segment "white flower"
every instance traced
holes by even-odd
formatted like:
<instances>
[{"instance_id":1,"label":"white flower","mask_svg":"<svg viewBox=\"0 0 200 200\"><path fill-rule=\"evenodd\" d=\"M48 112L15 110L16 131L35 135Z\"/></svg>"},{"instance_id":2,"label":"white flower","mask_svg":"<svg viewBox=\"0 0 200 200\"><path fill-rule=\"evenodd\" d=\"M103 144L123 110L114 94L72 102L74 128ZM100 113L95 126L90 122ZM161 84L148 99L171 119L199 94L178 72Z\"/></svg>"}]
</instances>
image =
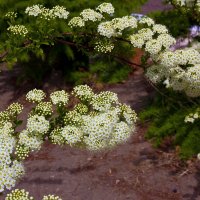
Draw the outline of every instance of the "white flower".
<instances>
[{"instance_id":1,"label":"white flower","mask_svg":"<svg viewBox=\"0 0 200 200\"><path fill-rule=\"evenodd\" d=\"M34 102L38 103L42 101L45 97L46 96L44 92L42 90L36 89L32 89L34 90L29 91L26 96L26 99L31 102L36 103Z\"/></svg>"},{"instance_id":2,"label":"white flower","mask_svg":"<svg viewBox=\"0 0 200 200\"><path fill-rule=\"evenodd\" d=\"M141 46L143 46L145 41L144 41L142 37L141 38L139 34L133 34L135 35L131 35L129 39L131 43L134 47L141 48L143 47Z\"/></svg>"},{"instance_id":3,"label":"white flower","mask_svg":"<svg viewBox=\"0 0 200 200\"><path fill-rule=\"evenodd\" d=\"M100 21L103 17L103 15L91 9L87 9L83 10L80 14L82 17L84 21L91 21L95 22L96 21Z\"/></svg>"},{"instance_id":4,"label":"white flower","mask_svg":"<svg viewBox=\"0 0 200 200\"><path fill-rule=\"evenodd\" d=\"M29 15L30 16L39 16L37 15L41 14L43 6L41 5L34 5L30 7L28 7L26 8L25 13Z\"/></svg>"},{"instance_id":5,"label":"white flower","mask_svg":"<svg viewBox=\"0 0 200 200\"><path fill-rule=\"evenodd\" d=\"M62 136L65 140L66 144L74 145L75 144L79 142L81 142L83 135L82 131L78 128L77 127L68 125L61 129L61 134Z\"/></svg>"},{"instance_id":6,"label":"white flower","mask_svg":"<svg viewBox=\"0 0 200 200\"><path fill-rule=\"evenodd\" d=\"M105 42L107 43L100 41L98 42L96 42L96 44L94 48L96 50L99 52L105 53L110 52L114 49L114 44L110 42Z\"/></svg>"},{"instance_id":7,"label":"white flower","mask_svg":"<svg viewBox=\"0 0 200 200\"><path fill-rule=\"evenodd\" d=\"M162 47L162 45L158 40L154 39L151 39L153 40L148 40L150 41L146 42L145 50L151 54L153 55L157 54L161 51Z\"/></svg>"},{"instance_id":8,"label":"white flower","mask_svg":"<svg viewBox=\"0 0 200 200\"><path fill-rule=\"evenodd\" d=\"M65 105L67 104L69 100L69 96L68 93L67 93L63 90L59 91L56 91L50 94L50 96L51 100L54 105Z\"/></svg>"},{"instance_id":9,"label":"white flower","mask_svg":"<svg viewBox=\"0 0 200 200\"><path fill-rule=\"evenodd\" d=\"M92 97L93 99L94 94L92 90L89 86L85 85L81 85L74 87L72 94L76 96L75 97L79 98L81 101L91 101Z\"/></svg>"},{"instance_id":10,"label":"white flower","mask_svg":"<svg viewBox=\"0 0 200 200\"><path fill-rule=\"evenodd\" d=\"M32 135L32 132L34 136L36 133L36 135L40 134L38 135L42 134L42 135L48 132L49 128L49 121L46 120L44 116L43 116L33 115L35 116L30 116L32 117L28 118L27 123L27 129Z\"/></svg>"},{"instance_id":11,"label":"white flower","mask_svg":"<svg viewBox=\"0 0 200 200\"><path fill-rule=\"evenodd\" d=\"M25 37L28 33L28 29L23 25L12 25L6 29L12 34L15 35L17 35Z\"/></svg>"},{"instance_id":12,"label":"white flower","mask_svg":"<svg viewBox=\"0 0 200 200\"><path fill-rule=\"evenodd\" d=\"M167 34L160 34L157 39L163 46L167 49L172 45L176 43L175 37L174 39L171 35Z\"/></svg>"},{"instance_id":13,"label":"white flower","mask_svg":"<svg viewBox=\"0 0 200 200\"><path fill-rule=\"evenodd\" d=\"M155 24L154 20L148 17L143 17L140 21L139 19L139 23L142 24L148 24L146 25L151 26Z\"/></svg>"},{"instance_id":14,"label":"white flower","mask_svg":"<svg viewBox=\"0 0 200 200\"><path fill-rule=\"evenodd\" d=\"M59 5L56 6L51 9L51 12L57 17L61 19L67 19L69 14L69 13L67 10L66 12L66 8L62 6L57 6Z\"/></svg>"},{"instance_id":15,"label":"white flower","mask_svg":"<svg viewBox=\"0 0 200 200\"><path fill-rule=\"evenodd\" d=\"M153 27L153 31L154 33L163 34L168 33L168 30L165 25L157 24L156 23Z\"/></svg>"},{"instance_id":16,"label":"white flower","mask_svg":"<svg viewBox=\"0 0 200 200\"><path fill-rule=\"evenodd\" d=\"M85 25L85 21L80 17L75 17L71 19L68 24L70 27L84 27Z\"/></svg>"},{"instance_id":17,"label":"white flower","mask_svg":"<svg viewBox=\"0 0 200 200\"><path fill-rule=\"evenodd\" d=\"M104 22L99 24L98 26L98 30L97 30L99 34L108 38L110 38L116 35L116 32L113 26L113 23L109 21L108 22Z\"/></svg>"},{"instance_id":18,"label":"white flower","mask_svg":"<svg viewBox=\"0 0 200 200\"><path fill-rule=\"evenodd\" d=\"M97 10L101 12L99 13L106 13L110 15L113 14L115 9L114 8L111 3L103 3L99 5L96 9Z\"/></svg>"},{"instance_id":19,"label":"white flower","mask_svg":"<svg viewBox=\"0 0 200 200\"><path fill-rule=\"evenodd\" d=\"M153 35L154 35L154 34L151 29L147 28L144 28L140 30L139 29L138 33L141 38L145 41L151 40Z\"/></svg>"}]
</instances>

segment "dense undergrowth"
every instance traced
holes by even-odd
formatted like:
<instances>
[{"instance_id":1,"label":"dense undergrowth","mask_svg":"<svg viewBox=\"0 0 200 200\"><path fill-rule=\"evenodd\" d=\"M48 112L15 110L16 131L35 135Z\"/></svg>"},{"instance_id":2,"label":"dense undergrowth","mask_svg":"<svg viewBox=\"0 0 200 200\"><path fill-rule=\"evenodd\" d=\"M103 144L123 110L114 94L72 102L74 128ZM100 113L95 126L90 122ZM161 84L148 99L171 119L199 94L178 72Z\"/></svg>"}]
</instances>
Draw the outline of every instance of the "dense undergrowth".
<instances>
[{"instance_id":1,"label":"dense undergrowth","mask_svg":"<svg viewBox=\"0 0 200 200\"><path fill-rule=\"evenodd\" d=\"M164 147L168 149L173 147L177 149L181 159L188 159L192 157L197 155L200 151L200 131L199 133L200 128L198 120L191 123L186 123L185 118L189 113L194 112L197 107L196 102L188 101L188 98L181 94L176 94L169 90L168 94L162 95L158 93L154 99L148 107L144 111L140 113L140 120L144 123L149 123L148 130L146 134L146 138L152 140L155 147Z\"/></svg>"}]
</instances>

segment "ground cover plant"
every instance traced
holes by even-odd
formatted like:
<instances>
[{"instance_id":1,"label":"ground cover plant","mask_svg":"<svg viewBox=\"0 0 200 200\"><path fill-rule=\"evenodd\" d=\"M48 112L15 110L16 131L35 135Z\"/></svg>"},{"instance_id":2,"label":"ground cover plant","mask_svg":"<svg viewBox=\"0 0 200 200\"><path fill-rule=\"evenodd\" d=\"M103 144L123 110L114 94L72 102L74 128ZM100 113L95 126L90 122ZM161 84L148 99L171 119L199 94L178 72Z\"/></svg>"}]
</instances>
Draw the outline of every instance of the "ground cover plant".
<instances>
[{"instance_id":1,"label":"ground cover plant","mask_svg":"<svg viewBox=\"0 0 200 200\"><path fill-rule=\"evenodd\" d=\"M163 88L165 98L169 91L175 96L178 94L183 97L180 101L180 112L177 108L178 100L175 105L169 101L168 112L171 116L160 132L155 130L152 135L158 133L156 136L158 140L168 134L176 134L177 127L183 123L186 128L194 127L195 136L194 141L198 136L196 130L196 123L191 124L186 122L193 122L199 118L198 110L190 113L194 108L193 104L198 108L198 99L200 95L200 56L199 52L192 48L184 49L173 51L169 47L177 42L169 33L167 28L163 25L155 23L153 19L145 17L139 20L132 16L114 17L114 7L109 3L104 3L93 9L85 9L77 16L70 18L70 14L65 7L59 6L48 8L41 5L35 5L25 8L25 12L31 23L27 25L22 22L17 24L14 20L16 13L7 13L6 17L10 18L9 25L6 29L7 35L2 38L5 41L1 43L2 51L2 61L6 61L11 63L16 62L19 57L24 55L24 52L39 52L40 56L44 56L42 45L53 46L55 42L63 43L66 45L73 46L89 54L99 53L112 56L119 60L134 65L138 65L130 61L125 58L120 56L119 52L123 49L122 46L127 49L140 48L145 52L142 58L142 62L145 72L146 77L159 91ZM119 142L126 141L130 134L136 118L135 112L128 106L119 103L116 94L109 92L102 92L97 95L93 93L91 89L84 85L81 85L74 88L73 94L79 99L80 103L73 107L74 110L66 111L65 105L68 101L69 95L62 91L58 91L50 95L51 101L57 108L54 110L57 114L52 115L51 102L41 102L45 96L44 92L36 89L27 93L27 100L37 103L28 116L27 125L25 130L18 133L14 130L21 122L16 118L22 108L20 104L13 104L4 112L2 112L2 138L3 146L8 144L3 152L5 159L2 159L2 192L4 187L9 188L15 184L15 180L23 173L23 168L19 161L25 159L30 150L34 150L40 148L42 141L46 138L57 144L63 144L76 145L82 147L87 147L92 150L96 150L115 145ZM8 184L4 178L3 170L9 170L14 166L14 173L6 173L6 175L11 175L11 180ZM17 190L10 194L10 199L15 199L16 195L29 196L26 192ZM61 20L66 26L66 32L60 32L56 29L57 25ZM189 107L188 112L182 111L182 105L185 106L185 104ZM149 112L151 115L157 117L156 114L161 110ZM191 142L185 144L189 149ZM164 122L160 121L156 125L161 124ZM177 133L182 137L181 131ZM191 155L191 152L184 155ZM15 137L17 142L15 147ZM11 144L6 142L11 140ZM161 111L166 114L165 110ZM171 122L175 123L174 127ZM36 146L32 145L33 142Z\"/></svg>"}]
</instances>

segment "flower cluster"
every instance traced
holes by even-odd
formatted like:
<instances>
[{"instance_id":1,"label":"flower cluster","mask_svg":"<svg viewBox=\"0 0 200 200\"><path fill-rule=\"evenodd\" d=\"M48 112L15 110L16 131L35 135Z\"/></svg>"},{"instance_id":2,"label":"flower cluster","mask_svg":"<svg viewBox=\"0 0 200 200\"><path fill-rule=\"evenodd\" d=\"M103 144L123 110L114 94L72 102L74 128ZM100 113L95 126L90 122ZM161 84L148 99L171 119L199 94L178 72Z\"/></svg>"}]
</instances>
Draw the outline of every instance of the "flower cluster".
<instances>
[{"instance_id":1,"label":"flower cluster","mask_svg":"<svg viewBox=\"0 0 200 200\"><path fill-rule=\"evenodd\" d=\"M18 103L13 103L4 111L0 112L0 192L2 192L6 189L10 189L15 186L17 180L24 172L22 161L28 157L31 151L39 151L45 139L49 139L52 143L62 145L67 144L71 146L84 147L93 150L99 150L112 147L117 144L127 141L134 129L136 120L136 113L127 105L119 103L117 94L107 91L100 92L99 94L95 94L89 86L85 85L75 86L72 92L76 99L77 104L69 108L65 105L69 102L69 94L63 90L54 92L49 95L53 103L43 101L45 94L42 90L35 89L27 93L26 98L29 102L33 102L34 105L29 113L25 129L16 132L17 124L13 123L18 119L18 115L21 113L23 106ZM30 199L29 195L23 190L14 190L11 194L7 195L7 199ZM61 198L51 195L45 197L45 199L59 199ZM53 109L54 104L57 109Z\"/></svg>"},{"instance_id":2,"label":"flower cluster","mask_svg":"<svg viewBox=\"0 0 200 200\"><path fill-rule=\"evenodd\" d=\"M26 8L25 13L29 15L30 16L34 16L35 17L39 15L40 13L41 15L42 9L43 6L41 5L34 5L30 7L28 7Z\"/></svg>"},{"instance_id":3,"label":"flower cluster","mask_svg":"<svg viewBox=\"0 0 200 200\"><path fill-rule=\"evenodd\" d=\"M23 105L22 105L18 103L13 103L9 106L8 107L6 110L9 114L10 116L14 116L18 115L22 112L23 108Z\"/></svg>"},{"instance_id":4,"label":"flower cluster","mask_svg":"<svg viewBox=\"0 0 200 200\"><path fill-rule=\"evenodd\" d=\"M108 15L114 14L114 10L115 10L111 3L103 3L97 7L96 10L97 10L101 13L105 13L110 14Z\"/></svg>"},{"instance_id":5,"label":"flower cluster","mask_svg":"<svg viewBox=\"0 0 200 200\"><path fill-rule=\"evenodd\" d=\"M194 121L200 117L198 112L194 112L196 113L191 113L185 117L184 123L185 122L186 123L191 122L189 123L194 123Z\"/></svg>"},{"instance_id":6,"label":"flower cluster","mask_svg":"<svg viewBox=\"0 0 200 200\"><path fill-rule=\"evenodd\" d=\"M51 100L54 105L58 105L60 106L65 105L67 104L69 100L69 96L68 93L67 93L63 90L59 91L57 91L53 92L50 96Z\"/></svg>"},{"instance_id":7,"label":"flower cluster","mask_svg":"<svg viewBox=\"0 0 200 200\"><path fill-rule=\"evenodd\" d=\"M149 26L149 27L155 24L154 20L148 17L142 17L139 22L139 24L143 24Z\"/></svg>"},{"instance_id":8,"label":"flower cluster","mask_svg":"<svg viewBox=\"0 0 200 200\"><path fill-rule=\"evenodd\" d=\"M12 135L14 131L11 123L9 122L5 122L3 126L0 127L0 133L1 131L0 138L0 192L2 192L6 189L10 189L15 186L16 180L18 178L24 173L24 169L22 164L18 161L16 160L12 160L12 155L14 151L16 144L16 140Z\"/></svg>"},{"instance_id":9,"label":"flower cluster","mask_svg":"<svg viewBox=\"0 0 200 200\"><path fill-rule=\"evenodd\" d=\"M187 95L188 96L192 97L196 97L200 96L200 63L200 56L199 52L193 49L186 49L184 50L168 51L165 52L160 54L160 64L156 65L153 66L148 69L146 75L153 83L157 83L163 81L165 85L167 79L167 87L173 88L173 90L178 91L184 91Z\"/></svg>"},{"instance_id":10,"label":"flower cluster","mask_svg":"<svg viewBox=\"0 0 200 200\"><path fill-rule=\"evenodd\" d=\"M66 12L66 8L62 6L57 6L59 5L56 6L51 9L51 12L57 17L61 19L67 19L69 14L69 13L67 10Z\"/></svg>"},{"instance_id":11,"label":"flower cluster","mask_svg":"<svg viewBox=\"0 0 200 200\"><path fill-rule=\"evenodd\" d=\"M69 22L68 24L71 28L76 27L84 27L85 25L85 21L80 17L73 17Z\"/></svg>"},{"instance_id":12,"label":"flower cluster","mask_svg":"<svg viewBox=\"0 0 200 200\"><path fill-rule=\"evenodd\" d=\"M29 192L28 192L23 189L19 190L21 189L16 189L14 190L9 194L6 196L5 200L23 200L21 199L26 200L33 200L34 198L30 196L29 197Z\"/></svg>"},{"instance_id":13,"label":"flower cluster","mask_svg":"<svg viewBox=\"0 0 200 200\"><path fill-rule=\"evenodd\" d=\"M98 111L102 111L105 112L105 111L110 109L111 108L113 104L117 104L119 103L118 100L117 94L109 91L105 91L107 92L102 92L98 94L93 96L92 101L90 102L94 110Z\"/></svg>"},{"instance_id":14,"label":"flower cluster","mask_svg":"<svg viewBox=\"0 0 200 200\"><path fill-rule=\"evenodd\" d=\"M8 19L16 18L17 17L17 13L10 11L11 12L7 12L5 15L5 18L10 18Z\"/></svg>"},{"instance_id":15,"label":"flower cluster","mask_svg":"<svg viewBox=\"0 0 200 200\"><path fill-rule=\"evenodd\" d=\"M98 25L98 29L97 30L99 34L108 38L114 37L122 35L124 30L128 28L132 28L133 29L137 27L137 19L135 17L131 16L125 16L121 18L115 18L111 21L109 21L103 22Z\"/></svg>"},{"instance_id":16,"label":"flower cluster","mask_svg":"<svg viewBox=\"0 0 200 200\"><path fill-rule=\"evenodd\" d=\"M92 90L89 86L85 85L80 85L75 87L74 88L72 94L76 97L80 99L80 100L84 102L85 101L91 101L93 96L94 96L94 94Z\"/></svg>"},{"instance_id":17,"label":"flower cluster","mask_svg":"<svg viewBox=\"0 0 200 200\"><path fill-rule=\"evenodd\" d=\"M74 110L67 112L64 118L64 126L53 130L50 135L50 137L53 143L62 144L68 144L77 146L84 146L92 150L98 150L111 147L119 143L123 142L127 140L134 129L134 124L136 120L136 113L130 108L132 107L122 104L120 104L116 94L112 92L107 91L101 92L98 94L94 94L90 87L86 85L81 85L74 88L73 93L80 101L78 105L74 107Z\"/></svg>"},{"instance_id":18,"label":"flower cluster","mask_svg":"<svg viewBox=\"0 0 200 200\"><path fill-rule=\"evenodd\" d=\"M28 29L23 25L12 25L6 29L11 33L11 34L25 37L28 33Z\"/></svg>"},{"instance_id":19,"label":"flower cluster","mask_svg":"<svg viewBox=\"0 0 200 200\"><path fill-rule=\"evenodd\" d=\"M93 21L91 22L100 21L103 17L103 15L99 13L94 10L90 9L84 9L80 14L84 21Z\"/></svg>"},{"instance_id":20,"label":"flower cluster","mask_svg":"<svg viewBox=\"0 0 200 200\"><path fill-rule=\"evenodd\" d=\"M44 92L42 90L36 89L32 89L34 90L29 91L26 96L26 100L28 100L30 102L34 103L38 103L42 101L45 97L46 96Z\"/></svg>"},{"instance_id":21,"label":"flower cluster","mask_svg":"<svg viewBox=\"0 0 200 200\"><path fill-rule=\"evenodd\" d=\"M40 102L35 108L34 112L32 113L39 115L39 116L43 116L47 117L51 116L51 115L53 112L53 108L51 102Z\"/></svg>"},{"instance_id":22,"label":"flower cluster","mask_svg":"<svg viewBox=\"0 0 200 200\"><path fill-rule=\"evenodd\" d=\"M31 117L27 119L27 130L34 135L43 135L48 132L49 128L49 121L45 119L45 117L44 116L35 115L31 116Z\"/></svg>"},{"instance_id":23,"label":"flower cluster","mask_svg":"<svg viewBox=\"0 0 200 200\"><path fill-rule=\"evenodd\" d=\"M14 190L6 196L5 200L34 200L34 198L28 194L30 193L28 192L23 189L16 189ZM49 195L51 194L43 196L42 200L62 200L59 196L53 195Z\"/></svg>"},{"instance_id":24,"label":"flower cluster","mask_svg":"<svg viewBox=\"0 0 200 200\"><path fill-rule=\"evenodd\" d=\"M54 7L51 9L45 8L44 6L40 5L34 5L30 7L27 7L25 11L25 12L27 15L37 17L37 16L43 19L49 20L57 18L62 19L67 19L69 14L68 10L67 12L66 9L66 8L62 6L58 6L58 5Z\"/></svg>"},{"instance_id":25,"label":"flower cluster","mask_svg":"<svg viewBox=\"0 0 200 200\"><path fill-rule=\"evenodd\" d=\"M62 200L59 196L51 195L46 195L48 196L44 196L42 200Z\"/></svg>"},{"instance_id":26,"label":"flower cluster","mask_svg":"<svg viewBox=\"0 0 200 200\"><path fill-rule=\"evenodd\" d=\"M111 52L114 48L114 44L111 42L110 41L106 42L99 41L96 43L96 47L95 45L94 49L99 52L106 53Z\"/></svg>"}]
</instances>

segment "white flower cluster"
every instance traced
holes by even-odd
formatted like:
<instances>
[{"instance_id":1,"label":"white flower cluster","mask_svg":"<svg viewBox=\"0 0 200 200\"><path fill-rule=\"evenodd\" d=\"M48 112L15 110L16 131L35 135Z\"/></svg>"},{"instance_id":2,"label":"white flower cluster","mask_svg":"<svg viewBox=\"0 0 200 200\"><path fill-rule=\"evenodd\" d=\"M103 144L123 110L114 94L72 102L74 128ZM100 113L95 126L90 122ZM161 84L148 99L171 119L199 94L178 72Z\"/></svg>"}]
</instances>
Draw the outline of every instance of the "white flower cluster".
<instances>
[{"instance_id":1,"label":"white flower cluster","mask_svg":"<svg viewBox=\"0 0 200 200\"><path fill-rule=\"evenodd\" d=\"M14 190L6 196L5 200L34 200L34 198L28 194L30 193L28 192L23 189L16 189ZM59 196L53 195L49 195L51 194L43 196L42 200L62 200Z\"/></svg>"},{"instance_id":2,"label":"white flower cluster","mask_svg":"<svg viewBox=\"0 0 200 200\"><path fill-rule=\"evenodd\" d=\"M193 113L191 113L185 117L184 123L185 122L186 123L191 122L189 123L194 123L195 120L199 118L200 118L199 113L197 112Z\"/></svg>"},{"instance_id":3,"label":"white flower cluster","mask_svg":"<svg viewBox=\"0 0 200 200\"><path fill-rule=\"evenodd\" d=\"M15 35L17 35L25 37L28 33L28 29L23 25L12 25L6 29L12 34Z\"/></svg>"},{"instance_id":4,"label":"white flower cluster","mask_svg":"<svg viewBox=\"0 0 200 200\"><path fill-rule=\"evenodd\" d=\"M59 196L51 195L48 195L44 196L42 200L62 200Z\"/></svg>"},{"instance_id":5,"label":"white flower cluster","mask_svg":"<svg viewBox=\"0 0 200 200\"><path fill-rule=\"evenodd\" d=\"M69 13L67 10L66 12L66 8L62 6L57 6L59 5L56 6L51 9L51 12L57 17L61 19L67 19L69 14Z\"/></svg>"},{"instance_id":6,"label":"white flower cluster","mask_svg":"<svg viewBox=\"0 0 200 200\"><path fill-rule=\"evenodd\" d=\"M26 146L24 147L28 148L29 151L39 150L40 149L43 142L41 138L34 136L27 130L23 130L21 133L20 131L18 144L22 146Z\"/></svg>"},{"instance_id":7,"label":"white flower cluster","mask_svg":"<svg viewBox=\"0 0 200 200\"><path fill-rule=\"evenodd\" d=\"M111 52L114 48L114 44L111 42L110 41L106 42L98 41L97 43L96 41L96 46L94 48L95 50L102 53L106 53Z\"/></svg>"},{"instance_id":8,"label":"white flower cluster","mask_svg":"<svg viewBox=\"0 0 200 200\"><path fill-rule=\"evenodd\" d=\"M141 38L139 34L133 34L135 35L131 35L129 38L132 45L137 48L142 48L143 44L144 46L145 40L144 42L143 38Z\"/></svg>"},{"instance_id":9,"label":"white flower cluster","mask_svg":"<svg viewBox=\"0 0 200 200\"><path fill-rule=\"evenodd\" d=\"M44 92L42 90L36 89L32 89L34 90L29 91L26 96L26 100L28 100L30 102L34 103L38 103L42 101L46 96Z\"/></svg>"},{"instance_id":10,"label":"white flower cluster","mask_svg":"<svg viewBox=\"0 0 200 200\"><path fill-rule=\"evenodd\" d=\"M92 99L90 103L92 106L94 110L99 111L105 112L105 111L110 109L113 105L114 103L115 105L119 103L118 100L117 94L109 91L105 91L103 92L98 93L100 94L95 94Z\"/></svg>"},{"instance_id":11,"label":"white flower cluster","mask_svg":"<svg viewBox=\"0 0 200 200\"><path fill-rule=\"evenodd\" d=\"M150 28L143 28L139 30L138 31L138 32L133 34L129 36L129 39L132 45L137 48L144 48L146 52L150 53L151 56L154 57L160 54L162 51L167 50L168 50L170 46L176 43L176 41L172 36L167 33L168 31L165 26L158 24L153 24L155 25L148 27ZM145 22L141 24L145 24L146 20L148 22L150 18L143 18L143 22ZM141 21L140 19L139 24ZM151 24L150 21L149 24Z\"/></svg>"},{"instance_id":12,"label":"white flower cluster","mask_svg":"<svg viewBox=\"0 0 200 200\"><path fill-rule=\"evenodd\" d=\"M107 91L101 92L98 94L94 94L90 87L86 85L82 85L74 87L73 94L81 101L79 110L76 106L75 110L69 111L66 115L64 119L64 127L62 127L55 129L51 132L50 137L53 143L62 144L78 145L86 147L92 150L98 150L111 147L117 144L127 140L134 129L134 124L136 120L136 114L130 107L119 103L118 99L117 94Z\"/></svg>"},{"instance_id":13,"label":"white flower cluster","mask_svg":"<svg viewBox=\"0 0 200 200\"><path fill-rule=\"evenodd\" d=\"M13 103L9 106L8 107L6 110L9 114L10 116L14 116L18 115L22 112L23 108L23 106L21 104L17 103Z\"/></svg>"},{"instance_id":14,"label":"white flower cluster","mask_svg":"<svg viewBox=\"0 0 200 200\"><path fill-rule=\"evenodd\" d=\"M25 13L29 15L30 16L32 16L37 17L37 16L44 19L49 20L57 18L62 19L67 19L69 14L68 10L67 12L66 9L66 8L62 6L58 6L58 5L54 7L51 9L45 8L44 6L40 5L34 5L30 7L28 7L26 8Z\"/></svg>"},{"instance_id":15,"label":"white flower cluster","mask_svg":"<svg viewBox=\"0 0 200 200\"><path fill-rule=\"evenodd\" d=\"M188 96L192 97L196 97L200 96L200 63L200 55L196 50L192 49L186 49L184 50L176 50L175 52L167 51L161 54L160 55L160 64L156 65L153 66L148 69L146 75L153 83L157 83L162 81L163 80L167 80L168 83L167 86L173 88L173 90L178 91L184 91L187 95ZM165 81L164 84L166 83Z\"/></svg>"},{"instance_id":16,"label":"white flower cluster","mask_svg":"<svg viewBox=\"0 0 200 200\"><path fill-rule=\"evenodd\" d=\"M23 189L19 190L21 189L16 189L14 190L6 196L5 200L34 200L34 198L30 196L29 197L29 192L28 192Z\"/></svg>"},{"instance_id":17,"label":"white flower cluster","mask_svg":"<svg viewBox=\"0 0 200 200\"><path fill-rule=\"evenodd\" d=\"M85 101L91 101L94 95L94 94L91 88L87 85L80 85L75 87L74 88L72 94L76 97L80 99L80 100L84 102Z\"/></svg>"},{"instance_id":18,"label":"white flower cluster","mask_svg":"<svg viewBox=\"0 0 200 200\"><path fill-rule=\"evenodd\" d=\"M43 135L48 132L49 128L49 121L45 119L45 117L44 116L35 115L31 116L31 117L27 119L27 129L29 132L30 133L37 136Z\"/></svg>"},{"instance_id":19,"label":"white flower cluster","mask_svg":"<svg viewBox=\"0 0 200 200\"><path fill-rule=\"evenodd\" d=\"M56 105L60 106L65 105L68 103L69 99L69 94L67 93L63 90L59 91L56 91L52 93L51 93L50 97L53 104Z\"/></svg>"},{"instance_id":20,"label":"white flower cluster","mask_svg":"<svg viewBox=\"0 0 200 200\"><path fill-rule=\"evenodd\" d=\"M84 27L85 25L85 21L80 17L73 17L69 22L68 24L71 28L76 27Z\"/></svg>"},{"instance_id":21,"label":"white flower cluster","mask_svg":"<svg viewBox=\"0 0 200 200\"><path fill-rule=\"evenodd\" d=\"M114 14L114 10L115 10L111 3L103 3L99 5L96 9L97 10L101 13L105 13L110 14L108 15Z\"/></svg>"},{"instance_id":22,"label":"white flower cluster","mask_svg":"<svg viewBox=\"0 0 200 200\"><path fill-rule=\"evenodd\" d=\"M72 111L67 112L64 118L64 123L65 125L69 125L78 126L82 124L82 115L78 112L76 110L72 110Z\"/></svg>"},{"instance_id":23,"label":"white flower cluster","mask_svg":"<svg viewBox=\"0 0 200 200\"><path fill-rule=\"evenodd\" d=\"M163 34L168 33L168 28L167 30L166 26L159 24L155 24L153 27L153 31L154 33Z\"/></svg>"},{"instance_id":24,"label":"white flower cluster","mask_svg":"<svg viewBox=\"0 0 200 200\"><path fill-rule=\"evenodd\" d=\"M17 17L17 13L10 11L11 12L7 12L5 15L6 18L11 18L9 19L16 18Z\"/></svg>"},{"instance_id":25,"label":"white flower cluster","mask_svg":"<svg viewBox=\"0 0 200 200\"><path fill-rule=\"evenodd\" d=\"M70 125L63 127L61 130L61 134L64 139L65 139L65 143L71 145L77 144L77 143L81 142L83 136L83 132L78 128L75 126L71 126Z\"/></svg>"},{"instance_id":26,"label":"white flower cluster","mask_svg":"<svg viewBox=\"0 0 200 200\"><path fill-rule=\"evenodd\" d=\"M133 130L133 124L130 126L126 123L124 121L120 121L120 117L121 111L119 108L112 108L112 109L102 113L102 112L94 116L83 116L84 125L80 127L82 131L84 136L83 141L89 149L94 150L99 150L104 148L108 148L125 141L129 138Z\"/></svg>"},{"instance_id":27,"label":"white flower cluster","mask_svg":"<svg viewBox=\"0 0 200 200\"><path fill-rule=\"evenodd\" d=\"M116 33L111 21L106 21L108 22L103 22L98 25L98 30L97 30L99 34L108 38L112 38L111 37L116 35Z\"/></svg>"},{"instance_id":28,"label":"white flower cluster","mask_svg":"<svg viewBox=\"0 0 200 200\"><path fill-rule=\"evenodd\" d=\"M111 21L103 22L98 25L98 29L97 30L99 34L108 38L114 37L122 35L122 31L126 29L127 28L131 28L133 29L137 27L137 19L135 17L131 16L125 16L121 18L115 18Z\"/></svg>"},{"instance_id":29,"label":"white flower cluster","mask_svg":"<svg viewBox=\"0 0 200 200\"><path fill-rule=\"evenodd\" d=\"M53 110L51 102L40 102L35 108L34 113L37 113L35 114L42 116L40 115L45 116L47 117L52 115L51 114L53 113Z\"/></svg>"},{"instance_id":30,"label":"white flower cluster","mask_svg":"<svg viewBox=\"0 0 200 200\"><path fill-rule=\"evenodd\" d=\"M6 122L3 124L5 125L0 128L1 135L0 133L0 193L4 191L6 187L6 189L10 189L15 186L16 180L17 179L24 173L24 169L22 164L16 160L13 161L12 159L12 155L14 151L16 143L16 141L14 137L12 135L14 131L10 122Z\"/></svg>"},{"instance_id":31,"label":"white flower cluster","mask_svg":"<svg viewBox=\"0 0 200 200\"><path fill-rule=\"evenodd\" d=\"M84 9L80 14L85 22L88 21L93 21L91 22L100 21L102 18L103 20L103 16L102 14L95 11L96 10L88 9Z\"/></svg>"},{"instance_id":32,"label":"white flower cluster","mask_svg":"<svg viewBox=\"0 0 200 200\"><path fill-rule=\"evenodd\" d=\"M146 23L147 26L151 26L155 24L154 20L148 17L142 17L140 21L139 19L139 24L144 24L145 25Z\"/></svg>"},{"instance_id":33,"label":"white flower cluster","mask_svg":"<svg viewBox=\"0 0 200 200\"><path fill-rule=\"evenodd\" d=\"M34 5L30 7L28 7L26 8L25 13L29 15L30 16L35 16L35 17L39 15L40 14L41 14L43 6L41 5Z\"/></svg>"}]
</instances>

